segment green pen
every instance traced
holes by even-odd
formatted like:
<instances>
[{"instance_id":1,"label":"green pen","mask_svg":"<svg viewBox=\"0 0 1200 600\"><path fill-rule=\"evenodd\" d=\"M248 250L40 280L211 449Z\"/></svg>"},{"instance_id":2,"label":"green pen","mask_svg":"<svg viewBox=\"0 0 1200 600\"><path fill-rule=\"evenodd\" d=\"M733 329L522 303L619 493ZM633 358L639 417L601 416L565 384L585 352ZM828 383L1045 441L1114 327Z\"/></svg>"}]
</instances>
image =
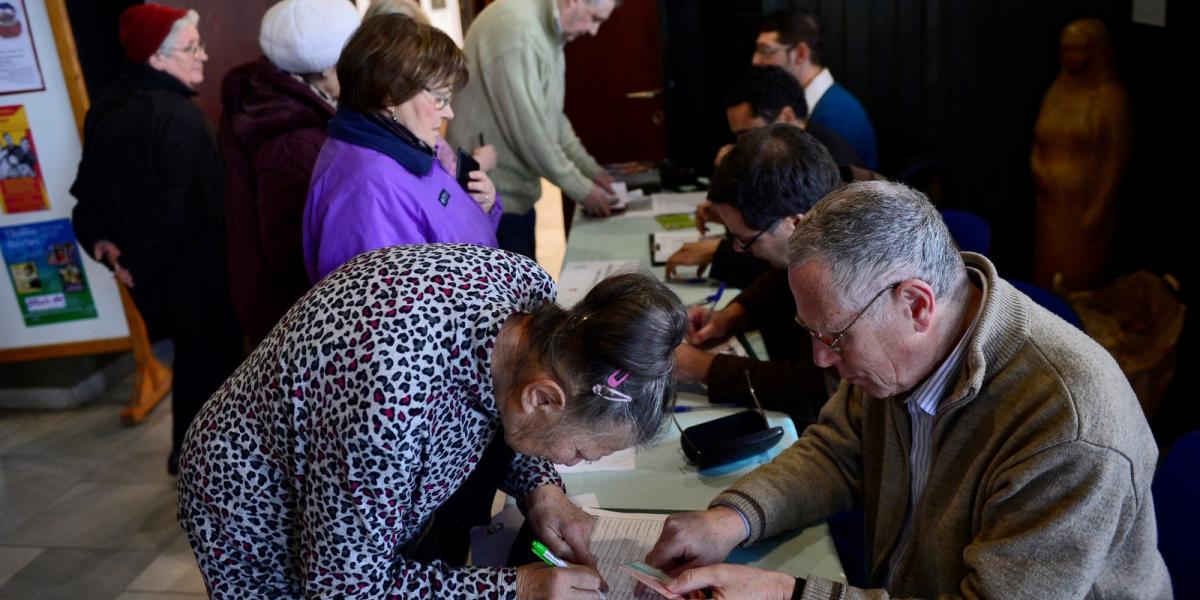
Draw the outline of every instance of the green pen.
<instances>
[{"instance_id":1,"label":"green pen","mask_svg":"<svg viewBox=\"0 0 1200 600\"><path fill-rule=\"evenodd\" d=\"M567 567L568 564L553 554L545 545L538 541L534 540L532 543L532 552L547 564L556 567Z\"/></svg>"}]
</instances>

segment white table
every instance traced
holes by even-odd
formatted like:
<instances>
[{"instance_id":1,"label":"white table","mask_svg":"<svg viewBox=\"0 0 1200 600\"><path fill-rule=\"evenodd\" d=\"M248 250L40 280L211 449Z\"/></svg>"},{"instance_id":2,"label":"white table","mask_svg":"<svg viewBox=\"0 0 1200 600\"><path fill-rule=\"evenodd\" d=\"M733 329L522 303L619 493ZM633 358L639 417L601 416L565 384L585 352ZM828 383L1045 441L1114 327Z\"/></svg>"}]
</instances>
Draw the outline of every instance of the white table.
<instances>
[{"instance_id":1,"label":"white table","mask_svg":"<svg viewBox=\"0 0 1200 600\"><path fill-rule=\"evenodd\" d=\"M727 465L701 470L687 462L679 442L679 433L672 424L656 445L637 449L635 470L566 474L563 478L570 495L595 493L602 508L653 512L699 510L705 508L711 499L741 476L762 464L796 441L797 432L790 418L781 413L767 412L771 425L784 427L784 438L770 451ZM841 566L827 526L823 523L762 542L753 548L736 550L728 560L801 576L816 575L845 582ZM609 220L592 220L577 214L570 236L565 262L589 260L638 260L662 281L666 268L651 266L649 254L649 234L663 229L653 218L624 218ZM713 408L677 414L679 422L683 428L741 410ZM687 303L699 302L712 293L712 286L667 283ZM705 398L681 393L679 405L706 405ZM735 294L727 293L723 299L726 303Z\"/></svg>"}]
</instances>

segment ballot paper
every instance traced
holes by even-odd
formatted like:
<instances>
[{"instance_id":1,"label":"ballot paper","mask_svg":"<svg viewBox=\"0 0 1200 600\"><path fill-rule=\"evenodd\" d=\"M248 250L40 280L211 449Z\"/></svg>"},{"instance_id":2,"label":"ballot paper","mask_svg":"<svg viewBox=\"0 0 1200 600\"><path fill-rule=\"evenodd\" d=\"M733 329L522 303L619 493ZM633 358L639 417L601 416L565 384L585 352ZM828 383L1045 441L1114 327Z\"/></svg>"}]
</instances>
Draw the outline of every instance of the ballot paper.
<instances>
[{"instance_id":1,"label":"ballot paper","mask_svg":"<svg viewBox=\"0 0 1200 600\"><path fill-rule=\"evenodd\" d=\"M569 308L580 300L599 282L610 275L622 273L637 272L640 268L640 263L635 260L626 260L622 261L579 261L567 263L562 269L558 282L557 302L562 307Z\"/></svg>"},{"instance_id":2,"label":"ballot paper","mask_svg":"<svg viewBox=\"0 0 1200 600\"><path fill-rule=\"evenodd\" d=\"M637 600L634 591L637 581L621 570L621 564L643 560L660 536L667 514L624 513L588 508L583 509L597 518L591 537L590 548L597 561L598 570L609 586L608 600Z\"/></svg>"},{"instance_id":3,"label":"ballot paper","mask_svg":"<svg viewBox=\"0 0 1200 600\"><path fill-rule=\"evenodd\" d=\"M612 214L606 219L616 219L640 217L650 217L654 216L652 201L650 196L645 196L641 189L629 191L623 188L617 188L621 184L614 183L616 202L611 204Z\"/></svg>"},{"instance_id":4,"label":"ballot paper","mask_svg":"<svg viewBox=\"0 0 1200 600\"><path fill-rule=\"evenodd\" d=\"M691 214L695 212L697 205L706 198L706 192L690 192L688 193L661 193L651 195L652 209L655 215L686 213Z\"/></svg>"},{"instance_id":5,"label":"ballot paper","mask_svg":"<svg viewBox=\"0 0 1200 600\"><path fill-rule=\"evenodd\" d=\"M607 471L627 471L636 469L636 452L634 448L626 448L612 453L595 461L583 461L572 466L557 464L555 466L560 474L581 473Z\"/></svg>"},{"instance_id":6,"label":"ballot paper","mask_svg":"<svg viewBox=\"0 0 1200 600\"><path fill-rule=\"evenodd\" d=\"M690 230L654 232L650 234L651 256L651 263L656 266L665 264L670 257L688 243L700 241L703 236L694 228Z\"/></svg>"}]
</instances>

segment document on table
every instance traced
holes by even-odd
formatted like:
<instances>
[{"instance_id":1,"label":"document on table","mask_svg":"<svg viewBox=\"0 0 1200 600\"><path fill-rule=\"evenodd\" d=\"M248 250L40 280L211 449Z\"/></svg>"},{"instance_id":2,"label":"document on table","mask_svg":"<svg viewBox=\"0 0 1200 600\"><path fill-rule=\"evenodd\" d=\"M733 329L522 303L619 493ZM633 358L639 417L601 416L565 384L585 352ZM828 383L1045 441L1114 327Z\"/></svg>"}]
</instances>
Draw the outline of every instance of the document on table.
<instances>
[{"instance_id":1,"label":"document on table","mask_svg":"<svg viewBox=\"0 0 1200 600\"><path fill-rule=\"evenodd\" d=\"M568 263L563 267L559 278L557 300L558 304L567 309L580 300L599 282L610 275L621 273L637 272L640 268L640 262L632 259L623 261L580 261Z\"/></svg>"},{"instance_id":2,"label":"document on table","mask_svg":"<svg viewBox=\"0 0 1200 600\"><path fill-rule=\"evenodd\" d=\"M580 473L606 471L627 471L636 469L636 448L627 448L613 453L594 461L583 461L573 466L568 466L559 464L555 465L560 474Z\"/></svg>"},{"instance_id":3,"label":"document on table","mask_svg":"<svg viewBox=\"0 0 1200 600\"><path fill-rule=\"evenodd\" d=\"M643 194L642 190L629 191L623 183L618 182L613 184L615 195L617 202L611 206L613 212L607 219L614 219L634 217L649 217L654 215L651 198Z\"/></svg>"},{"instance_id":4,"label":"document on table","mask_svg":"<svg viewBox=\"0 0 1200 600\"><path fill-rule=\"evenodd\" d=\"M598 518L594 526L590 543L590 548L597 560L598 570L609 586L608 600L637 600L634 591L637 581L619 570L620 565L632 561L643 560L660 536L667 514L623 513L585 507L586 512Z\"/></svg>"},{"instance_id":5,"label":"document on table","mask_svg":"<svg viewBox=\"0 0 1200 600\"><path fill-rule=\"evenodd\" d=\"M654 215L685 213L694 213L698 204L706 199L706 192L691 192L687 193L661 193L651 195L652 207Z\"/></svg>"},{"instance_id":6,"label":"document on table","mask_svg":"<svg viewBox=\"0 0 1200 600\"><path fill-rule=\"evenodd\" d=\"M656 266L665 264L668 258L688 243L699 241L703 238L700 232L693 228L692 230L655 232L650 234L651 256L651 263Z\"/></svg>"}]
</instances>

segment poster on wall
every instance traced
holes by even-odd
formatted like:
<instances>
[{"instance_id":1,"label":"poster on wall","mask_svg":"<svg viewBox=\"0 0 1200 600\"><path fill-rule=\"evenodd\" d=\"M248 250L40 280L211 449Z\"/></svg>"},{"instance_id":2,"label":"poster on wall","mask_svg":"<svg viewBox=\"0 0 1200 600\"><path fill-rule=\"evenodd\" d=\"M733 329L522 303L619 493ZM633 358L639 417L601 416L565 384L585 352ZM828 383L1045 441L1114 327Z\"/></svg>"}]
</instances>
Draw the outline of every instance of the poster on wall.
<instances>
[{"instance_id":1,"label":"poster on wall","mask_svg":"<svg viewBox=\"0 0 1200 600\"><path fill-rule=\"evenodd\" d=\"M24 0L0 0L0 94L9 94L44 90L45 86L31 32Z\"/></svg>"},{"instance_id":2,"label":"poster on wall","mask_svg":"<svg viewBox=\"0 0 1200 600\"><path fill-rule=\"evenodd\" d=\"M69 219L51 221L0 228L0 248L26 326L32 326L95 318L97 312L82 265L78 246Z\"/></svg>"},{"instance_id":3,"label":"poster on wall","mask_svg":"<svg viewBox=\"0 0 1200 600\"><path fill-rule=\"evenodd\" d=\"M0 106L0 209L6 214L44 210L49 208L48 199L40 164L24 105Z\"/></svg>"}]
</instances>

